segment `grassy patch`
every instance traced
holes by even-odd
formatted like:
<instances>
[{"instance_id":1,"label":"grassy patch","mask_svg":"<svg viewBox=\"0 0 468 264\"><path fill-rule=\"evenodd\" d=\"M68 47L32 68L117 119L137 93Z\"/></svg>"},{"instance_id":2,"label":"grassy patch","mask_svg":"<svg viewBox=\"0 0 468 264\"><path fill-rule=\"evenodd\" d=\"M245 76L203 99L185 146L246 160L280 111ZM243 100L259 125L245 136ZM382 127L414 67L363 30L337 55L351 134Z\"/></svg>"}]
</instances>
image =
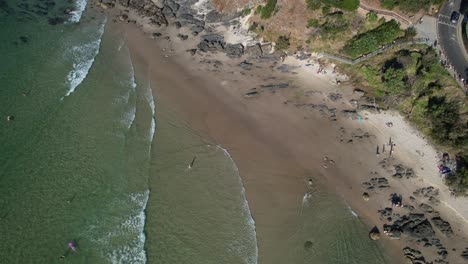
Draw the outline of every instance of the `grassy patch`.
<instances>
[{"instance_id":1,"label":"grassy patch","mask_svg":"<svg viewBox=\"0 0 468 264\"><path fill-rule=\"evenodd\" d=\"M277 0L268 0L267 4L261 9L261 17L262 19L266 19L270 18L275 10L276 6Z\"/></svg>"}]
</instances>

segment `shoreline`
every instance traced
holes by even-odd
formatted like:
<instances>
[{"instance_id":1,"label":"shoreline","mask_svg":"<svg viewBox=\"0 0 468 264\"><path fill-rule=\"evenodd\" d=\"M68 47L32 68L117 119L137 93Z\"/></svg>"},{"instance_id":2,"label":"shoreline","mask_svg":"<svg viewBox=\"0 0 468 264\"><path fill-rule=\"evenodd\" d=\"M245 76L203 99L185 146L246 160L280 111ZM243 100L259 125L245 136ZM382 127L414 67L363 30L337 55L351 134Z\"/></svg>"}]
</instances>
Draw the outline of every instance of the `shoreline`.
<instances>
[{"instance_id":1,"label":"shoreline","mask_svg":"<svg viewBox=\"0 0 468 264\"><path fill-rule=\"evenodd\" d=\"M282 195L281 204L286 211L298 209L297 199L301 200L305 190L304 186L311 174L323 182L349 205L369 227L376 224L382 233L382 224L389 222L380 220L377 210L389 206L388 195L393 192L402 193L405 202L417 209L417 204L426 198L417 199L418 202L408 202L409 198L416 189L430 184L418 181L425 172L419 167L430 169L430 160L414 161L414 153L410 154L411 144L399 143L412 139L407 125L401 116L395 116L393 132L402 124L397 133L405 136L404 140L397 139L397 150L392 160L387 166L391 167L401 162L404 166L413 168L417 176L408 181L404 179L393 179L388 168L381 168L382 157L378 157L376 162L375 147L385 142L388 135L381 115L368 114L360 125L355 115L367 115L362 111L351 112L345 117L341 111L355 108L349 100L361 100L360 93L355 93L353 88L345 85L336 86L332 84L335 77L314 74L318 62L312 62L315 66L306 66L303 60L300 67L282 72L269 73L269 62L254 62L251 70L243 70L245 74L240 74L241 70L237 65L244 59L230 59L221 53L206 53L201 56L197 53L192 57L185 50L197 45L197 37L184 41L177 40L177 30L171 27L167 33L171 40L160 40L157 45L139 32L136 26L127 27L129 44L134 54L140 53L139 63L141 68L147 67L152 74L151 78L166 78L173 83L179 83L179 91L162 88L154 88L153 92L176 104L191 125L228 149L232 154L244 182L248 201L258 225L257 234L270 234L272 237L258 237L260 263L268 263L279 256L262 256L267 252L276 252L281 245L267 244L267 240L276 239L279 231L263 227L267 220L262 220L258 223L256 218L284 217L277 222L276 228L294 218L292 214L275 215L271 210L266 210L276 198L270 194L275 191ZM366 191L361 184L377 174L389 180L392 189L380 190L371 193L371 199L368 203L362 201L362 193ZM384 235L383 243L392 256L403 261L401 250L404 246L420 249L414 239L388 240ZM252 92L251 88L269 84L264 81L270 75L276 78L275 83L289 83L288 89L256 89L256 98L245 98L246 93ZM454 229L466 230L466 223L453 220L453 213L435 205L445 220L449 220ZM440 202L447 201L448 194L437 181L436 163L430 177L440 190ZM451 246L467 240L463 237L449 238L438 234L446 248L451 250ZM165 76L161 70L155 68L168 66L173 67L172 72L183 73L184 80L177 80L180 75ZM273 182L257 179L256 174L266 175L282 170ZM422 253L432 261L437 256L432 248ZM288 56L284 64L297 66L301 63ZM457 248L456 254L449 254L448 259L456 261L463 248ZM324 157L334 160L335 167L324 164ZM149 51L156 46L168 46L160 51ZM189 72L189 65L199 65L195 72ZM205 77L203 73L214 71L217 76ZM198 90L194 92L188 85L190 81ZM399 208L394 210L400 213L410 213ZM427 154L434 150L431 146L427 146ZM235 123L244 125L245 130L237 127ZM202 87L215 81L216 85ZM205 60L201 65L197 60L201 58ZM207 100L213 104L206 107ZM459 201L458 209L464 207ZM316 153L318 148L325 153ZM224 119L217 114L225 114ZM314 67L313 71L304 69ZM313 89L305 87L308 83ZM342 142L351 140L350 144Z\"/></svg>"}]
</instances>

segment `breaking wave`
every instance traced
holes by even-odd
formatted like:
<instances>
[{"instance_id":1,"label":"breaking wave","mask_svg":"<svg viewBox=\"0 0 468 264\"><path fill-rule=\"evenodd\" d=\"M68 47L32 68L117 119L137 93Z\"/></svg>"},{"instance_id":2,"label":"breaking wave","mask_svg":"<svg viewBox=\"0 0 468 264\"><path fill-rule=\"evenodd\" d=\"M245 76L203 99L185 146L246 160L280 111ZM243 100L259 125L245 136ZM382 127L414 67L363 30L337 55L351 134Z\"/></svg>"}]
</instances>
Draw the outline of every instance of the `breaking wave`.
<instances>
[{"instance_id":1,"label":"breaking wave","mask_svg":"<svg viewBox=\"0 0 468 264\"><path fill-rule=\"evenodd\" d=\"M246 224L247 224L251 235L255 245L256 245L255 252L254 256L247 256L247 263L251 264L255 264L258 263L258 246L256 238L256 235L255 222L251 214L250 208L245 194L245 190L241 177L240 177L238 168L228 151L222 147L218 145L217 148L222 150L223 151L225 156L231 161L233 165L239 180L241 184L241 194L243 202L243 212L245 215ZM236 248L233 248L234 251L239 251L241 250L236 250L242 246L242 245L238 243L235 243L240 245L235 245Z\"/></svg>"},{"instance_id":2,"label":"breaking wave","mask_svg":"<svg viewBox=\"0 0 468 264\"><path fill-rule=\"evenodd\" d=\"M100 26L98 33L99 35L97 39L84 44L79 46L72 47L73 56L77 58L78 61L73 63L73 68L67 76L67 78L69 85L69 89L65 96L68 96L73 93L76 89L83 81L86 77L94 62L95 58L99 52L102 36L103 35L106 22L106 19Z\"/></svg>"},{"instance_id":3,"label":"breaking wave","mask_svg":"<svg viewBox=\"0 0 468 264\"><path fill-rule=\"evenodd\" d=\"M81 17L87 5L87 1L85 0L76 0L75 4L75 8L71 13L70 11L71 16L69 20L70 23L78 23L81 19Z\"/></svg>"},{"instance_id":4,"label":"breaking wave","mask_svg":"<svg viewBox=\"0 0 468 264\"><path fill-rule=\"evenodd\" d=\"M122 233L126 236L133 235L133 239L130 239L126 245L116 248L108 255L112 263L134 263L143 264L147 261L144 247L146 238L144 231L146 216L145 210L149 197L149 191L144 191L146 192L132 194L130 197L131 201L138 209L135 214L132 215L121 224L118 228L117 234L110 234L110 236L117 236Z\"/></svg>"}]
</instances>

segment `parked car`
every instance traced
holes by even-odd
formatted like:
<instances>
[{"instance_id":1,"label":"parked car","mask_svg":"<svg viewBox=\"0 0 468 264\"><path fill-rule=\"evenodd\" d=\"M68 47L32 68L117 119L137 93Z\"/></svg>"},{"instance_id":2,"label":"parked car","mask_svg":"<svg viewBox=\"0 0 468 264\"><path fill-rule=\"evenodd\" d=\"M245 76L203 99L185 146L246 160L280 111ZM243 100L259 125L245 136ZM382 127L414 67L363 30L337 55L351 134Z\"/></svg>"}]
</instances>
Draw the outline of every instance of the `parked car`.
<instances>
[{"instance_id":1,"label":"parked car","mask_svg":"<svg viewBox=\"0 0 468 264\"><path fill-rule=\"evenodd\" d=\"M460 13L459 13L455 11L453 11L451 15L451 21L454 25L455 24L457 23L460 16Z\"/></svg>"}]
</instances>

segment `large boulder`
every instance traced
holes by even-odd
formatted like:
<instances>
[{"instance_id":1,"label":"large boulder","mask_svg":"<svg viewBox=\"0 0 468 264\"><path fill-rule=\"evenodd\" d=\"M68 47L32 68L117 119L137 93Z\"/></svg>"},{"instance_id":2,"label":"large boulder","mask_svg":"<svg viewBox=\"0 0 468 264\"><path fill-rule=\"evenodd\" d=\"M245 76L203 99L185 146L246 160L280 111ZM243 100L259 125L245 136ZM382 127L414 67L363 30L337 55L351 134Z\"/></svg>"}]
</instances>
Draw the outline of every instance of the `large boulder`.
<instances>
[{"instance_id":1,"label":"large boulder","mask_svg":"<svg viewBox=\"0 0 468 264\"><path fill-rule=\"evenodd\" d=\"M373 229L372 227L372 229L369 233L369 237L373 240L377 240L380 239L380 232L379 230L375 225Z\"/></svg>"},{"instance_id":2,"label":"large boulder","mask_svg":"<svg viewBox=\"0 0 468 264\"><path fill-rule=\"evenodd\" d=\"M226 55L231 58L237 58L241 57L244 53L244 46L241 44L227 44L224 51L225 51Z\"/></svg>"}]
</instances>

